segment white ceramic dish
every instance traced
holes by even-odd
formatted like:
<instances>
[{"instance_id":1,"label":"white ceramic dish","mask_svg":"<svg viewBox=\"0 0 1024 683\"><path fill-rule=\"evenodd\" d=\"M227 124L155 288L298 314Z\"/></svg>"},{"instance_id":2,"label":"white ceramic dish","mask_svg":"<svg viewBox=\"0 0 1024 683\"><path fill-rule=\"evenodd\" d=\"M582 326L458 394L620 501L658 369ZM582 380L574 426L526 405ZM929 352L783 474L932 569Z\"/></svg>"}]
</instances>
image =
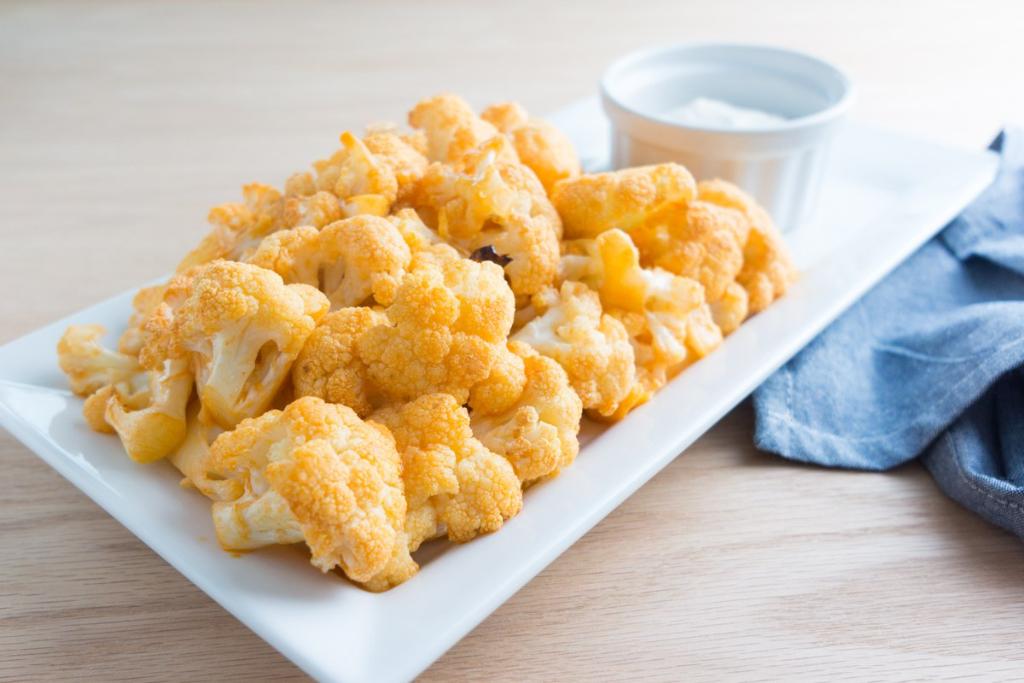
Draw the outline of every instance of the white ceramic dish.
<instances>
[{"instance_id":1,"label":"white ceramic dish","mask_svg":"<svg viewBox=\"0 0 1024 683\"><path fill-rule=\"evenodd\" d=\"M283 548L234 557L217 549L206 500L177 486L180 476L167 464L139 466L124 456L116 439L90 432L80 416L81 401L70 395L56 365L54 345L68 322L99 322L116 331L128 315L131 293L106 301L0 348L0 423L235 616L315 678L327 681L397 681L414 677L683 450L860 295L953 216L991 180L997 163L990 153L946 148L867 128L853 127L840 138L825 191L821 224L791 237L803 278L787 297L743 326L716 352L684 373L624 421L604 431L588 428L589 440L576 463L558 478L528 491L524 511L498 533L462 546L434 545L418 556L424 562L419 576L386 594L371 594L312 569L299 549ZM589 166L601 167L607 160L607 128L595 99L561 111L551 119L572 134Z\"/></svg>"},{"instance_id":2,"label":"white ceramic dish","mask_svg":"<svg viewBox=\"0 0 1024 683\"><path fill-rule=\"evenodd\" d=\"M853 84L838 68L820 59L798 52L777 47L722 43L685 43L634 52L616 61L606 71L601 81L602 103L613 125L612 144L613 165L620 167L675 161L685 165L697 178L718 177L735 182L755 196L770 211L783 231L795 230L809 219L815 206L832 138L839 130L853 99ZM670 113L697 98L709 98L783 117L782 121L739 128L712 124L682 123Z\"/></svg>"}]
</instances>

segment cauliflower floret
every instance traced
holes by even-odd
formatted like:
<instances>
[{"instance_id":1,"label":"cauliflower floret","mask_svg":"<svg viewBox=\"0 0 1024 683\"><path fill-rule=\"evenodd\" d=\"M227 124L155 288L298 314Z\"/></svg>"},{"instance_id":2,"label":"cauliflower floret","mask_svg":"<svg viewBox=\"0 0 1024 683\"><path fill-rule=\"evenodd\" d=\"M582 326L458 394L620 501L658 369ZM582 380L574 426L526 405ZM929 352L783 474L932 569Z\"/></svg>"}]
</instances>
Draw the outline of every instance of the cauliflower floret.
<instances>
[{"instance_id":1,"label":"cauliflower floret","mask_svg":"<svg viewBox=\"0 0 1024 683\"><path fill-rule=\"evenodd\" d=\"M370 328L386 323L386 318L383 314L366 307L349 307L329 314L322 320L306 342L292 369L292 380L296 396L315 396L329 402L348 406L363 418L374 408L374 394L365 365L356 353L356 341Z\"/></svg>"},{"instance_id":2,"label":"cauliflower floret","mask_svg":"<svg viewBox=\"0 0 1024 683\"><path fill-rule=\"evenodd\" d=\"M104 326L94 324L70 325L57 344L58 360L61 370L67 375L72 392L80 396L87 397L103 387L130 378L142 369L136 356L109 350L99 342L106 333Z\"/></svg>"},{"instance_id":3,"label":"cauliflower floret","mask_svg":"<svg viewBox=\"0 0 1024 683\"><path fill-rule=\"evenodd\" d=\"M200 406L198 401L191 401L187 413L187 428L185 436L178 448L168 455L167 460L184 476L179 485L184 488L193 488L212 500L217 501L235 500L244 493L243 483L239 480L222 478L208 471L207 467L210 445L222 431L216 425L212 425L199 418Z\"/></svg>"},{"instance_id":4,"label":"cauliflower floret","mask_svg":"<svg viewBox=\"0 0 1024 683\"><path fill-rule=\"evenodd\" d=\"M362 140L367 148L380 162L389 167L397 182L397 196L396 201L400 203L405 201L426 169L428 162L424 153L426 142L421 132L418 136L402 135L391 129L378 127L369 130Z\"/></svg>"},{"instance_id":5,"label":"cauliflower floret","mask_svg":"<svg viewBox=\"0 0 1024 683\"><path fill-rule=\"evenodd\" d=\"M317 176L315 183L319 190L329 192L341 199L343 215L349 216L365 213L381 216L387 215L398 194L398 182L390 164L380 159L369 150L365 144L347 130L340 137L342 148L328 159L318 161L313 164Z\"/></svg>"},{"instance_id":6,"label":"cauliflower floret","mask_svg":"<svg viewBox=\"0 0 1024 683\"><path fill-rule=\"evenodd\" d=\"M693 177L683 166L673 163L666 163L595 174L587 174L558 182L552 192L552 201L562 219L566 236L570 238L593 237L608 229L617 228L628 231L643 223L653 214L666 205L687 203L696 196L696 187Z\"/></svg>"},{"instance_id":7,"label":"cauliflower floret","mask_svg":"<svg viewBox=\"0 0 1024 683\"><path fill-rule=\"evenodd\" d=\"M448 162L458 160L464 153L488 139L498 135L498 130L491 124L478 117L466 101L456 95L442 94L419 102L409 113L408 122L413 127L422 130L425 135L427 144L427 158L434 162Z\"/></svg>"},{"instance_id":8,"label":"cauliflower floret","mask_svg":"<svg viewBox=\"0 0 1024 683\"><path fill-rule=\"evenodd\" d=\"M493 253L492 259L504 267L512 288L517 295L530 296L551 284L557 273L561 227L558 217L534 173L516 161L501 161L501 150L510 144L503 137L496 137L465 154L459 168L441 164L430 165L419 184L413 201L429 223L433 222L440 236L465 252L474 254Z\"/></svg>"},{"instance_id":9,"label":"cauliflower floret","mask_svg":"<svg viewBox=\"0 0 1024 683\"><path fill-rule=\"evenodd\" d=\"M465 542L479 534L496 531L522 508L522 493L519 480L508 460L489 450L474 437L466 409L447 393L428 394L401 406L391 406L375 413L372 418L387 426L393 434L403 461L402 474L408 506L406 526L410 550L414 551L424 541L446 533L452 541Z\"/></svg>"},{"instance_id":10,"label":"cauliflower floret","mask_svg":"<svg viewBox=\"0 0 1024 683\"><path fill-rule=\"evenodd\" d=\"M735 280L746 290L749 301L749 313L753 315L765 309L775 300L780 297L797 278L797 273L782 239L769 214L751 197L732 184L722 180L711 180L698 183L698 197L704 202L739 211L746 218L747 228L741 236L743 247L743 265Z\"/></svg>"},{"instance_id":11,"label":"cauliflower floret","mask_svg":"<svg viewBox=\"0 0 1024 683\"><path fill-rule=\"evenodd\" d=\"M217 260L197 273L190 295L181 305L174 320L175 337L190 358L204 412L223 427L230 428L246 417L253 417L266 409L287 377L294 360L321 317L326 314L329 303L320 292L303 284L286 285L277 273L249 264Z\"/></svg>"},{"instance_id":12,"label":"cauliflower floret","mask_svg":"<svg viewBox=\"0 0 1024 683\"><path fill-rule=\"evenodd\" d=\"M406 510L401 478L401 461L390 433L378 426L364 422L346 406L327 404L315 397L303 397L281 411L274 410L240 423L234 430L220 435L210 447L206 468L211 475L236 482L234 499L213 502L213 519L220 543L227 550L244 550L272 544L305 541L311 550L311 563L325 573L337 566L352 580L383 589L412 575L417 570L409 554L403 529Z\"/></svg>"},{"instance_id":13,"label":"cauliflower floret","mask_svg":"<svg viewBox=\"0 0 1024 683\"><path fill-rule=\"evenodd\" d=\"M443 242L439 236L425 224L414 209L406 208L393 214L387 218L396 227L412 253L422 251Z\"/></svg>"},{"instance_id":14,"label":"cauliflower floret","mask_svg":"<svg viewBox=\"0 0 1024 683\"><path fill-rule=\"evenodd\" d=\"M133 310L125 330L118 340L118 350L122 353L137 356L143 343L142 328L146 320L162 299L166 285L157 285L140 289L133 298L132 305Z\"/></svg>"},{"instance_id":15,"label":"cauliflower floret","mask_svg":"<svg viewBox=\"0 0 1024 683\"><path fill-rule=\"evenodd\" d=\"M594 240L584 240L573 246L587 251L587 257L573 256L576 275L598 292L605 311L622 322L633 345L638 380L644 388L632 400L654 391L685 366L708 354L722 342L722 332L714 322L700 283L690 278L678 276L660 268L646 269L640 267L638 251L626 233L616 228L602 233Z\"/></svg>"},{"instance_id":16,"label":"cauliflower floret","mask_svg":"<svg viewBox=\"0 0 1024 683\"><path fill-rule=\"evenodd\" d=\"M502 412L489 413L474 406L472 421L473 432L486 447L508 459L520 480L526 484L547 476L553 476L573 462L579 450L578 434L582 410L582 402L570 385L565 372L556 361L538 354L528 345L518 342L509 342L508 351L522 360L525 382L517 400Z\"/></svg>"},{"instance_id":17,"label":"cauliflower floret","mask_svg":"<svg viewBox=\"0 0 1024 683\"><path fill-rule=\"evenodd\" d=\"M358 355L367 366L370 379L391 400L408 401L427 393L442 392L453 394L460 404L466 402L471 386L487 377L511 327L514 313L514 298L498 266L491 263L479 263L461 258L449 247L440 245L415 255L409 274L404 278L393 303L385 310L389 323L368 329L357 341Z\"/></svg>"},{"instance_id":18,"label":"cauliflower floret","mask_svg":"<svg viewBox=\"0 0 1024 683\"><path fill-rule=\"evenodd\" d=\"M513 335L512 339L526 343L540 353L557 361L565 370L574 389L582 400L584 407L606 417L615 413L621 403L630 393L635 381L634 352L625 329L616 317L603 313L599 296L585 284L578 282L564 282L558 292L554 290L534 298L534 308L542 314L528 323Z\"/></svg>"},{"instance_id":19,"label":"cauliflower floret","mask_svg":"<svg viewBox=\"0 0 1024 683\"><path fill-rule=\"evenodd\" d=\"M277 272L287 284L301 283L323 290L334 309L362 304L371 298L383 306L391 303L411 258L410 250L398 228L391 221L371 215L358 215L329 225L319 231L309 226L302 226L268 236L247 262Z\"/></svg>"},{"instance_id":20,"label":"cauliflower floret","mask_svg":"<svg viewBox=\"0 0 1024 683\"><path fill-rule=\"evenodd\" d=\"M68 374L73 390L88 397L83 407L83 413L90 426L96 431L117 433L130 457L139 462L151 462L165 456L176 448L185 436L185 412L192 389L193 380L186 360L171 338L169 324L174 310L165 302L160 302L143 326L139 358L105 349L99 341L105 331L98 325L70 326L58 344L58 355L62 369Z\"/></svg>"},{"instance_id":21,"label":"cauliflower floret","mask_svg":"<svg viewBox=\"0 0 1024 683\"><path fill-rule=\"evenodd\" d=\"M290 228L298 226L312 226L318 229L342 218L342 205L337 197L328 191L315 191L308 195L285 196L282 223L282 228Z\"/></svg>"},{"instance_id":22,"label":"cauliflower floret","mask_svg":"<svg viewBox=\"0 0 1024 683\"><path fill-rule=\"evenodd\" d=\"M576 177L580 174L580 164L572 144L560 130L545 121L531 118L518 103L508 102L490 106L482 112L481 117L495 126L511 140L520 160L535 173L546 191L550 193L559 180Z\"/></svg>"},{"instance_id":23,"label":"cauliflower floret","mask_svg":"<svg viewBox=\"0 0 1024 683\"><path fill-rule=\"evenodd\" d=\"M280 193L272 187L257 182L243 187L243 202L220 205L210 210L208 220L213 227L196 248L185 257L178 267L179 272L218 259L238 260L247 257L265 236L283 227L284 202Z\"/></svg>"},{"instance_id":24,"label":"cauliflower floret","mask_svg":"<svg viewBox=\"0 0 1024 683\"><path fill-rule=\"evenodd\" d=\"M749 231L747 220L739 210L696 199L685 205L670 205L644 223L634 227L630 234L639 251L642 265L659 267L674 273L697 280L704 286L706 298L711 306L717 323L725 334L732 332L746 316L747 297L745 291L734 282L743 264L743 245Z\"/></svg>"}]
</instances>

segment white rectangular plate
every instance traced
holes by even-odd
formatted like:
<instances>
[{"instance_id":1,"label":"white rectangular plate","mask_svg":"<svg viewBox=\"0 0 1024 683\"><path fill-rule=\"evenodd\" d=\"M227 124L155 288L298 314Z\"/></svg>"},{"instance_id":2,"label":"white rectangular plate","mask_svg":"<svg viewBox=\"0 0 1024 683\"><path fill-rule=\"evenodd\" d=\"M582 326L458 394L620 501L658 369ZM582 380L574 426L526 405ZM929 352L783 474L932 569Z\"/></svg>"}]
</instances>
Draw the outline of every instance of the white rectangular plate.
<instances>
[{"instance_id":1,"label":"white rectangular plate","mask_svg":"<svg viewBox=\"0 0 1024 683\"><path fill-rule=\"evenodd\" d=\"M427 550L419 576L386 594L371 594L311 568L301 552L277 548L236 558L217 549L206 499L177 485L180 477L169 464L142 466L129 461L115 438L90 432L80 416L81 401L70 394L56 364L55 344L68 323L98 322L117 332L129 315L130 292L48 326L0 348L0 423L221 605L312 676L331 681L387 681L412 679L716 422L862 294L939 229L991 181L998 163L992 153L948 148L852 124L837 140L816 223L789 235L803 278L786 297L736 331L718 351L689 369L622 422L606 429L587 427L589 440L575 464L558 478L528 490L523 511L498 533L461 546L436 544ZM606 157L606 130L595 99L559 111L552 120L572 136L589 168L601 167Z\"/></svg>"}]
</instances>

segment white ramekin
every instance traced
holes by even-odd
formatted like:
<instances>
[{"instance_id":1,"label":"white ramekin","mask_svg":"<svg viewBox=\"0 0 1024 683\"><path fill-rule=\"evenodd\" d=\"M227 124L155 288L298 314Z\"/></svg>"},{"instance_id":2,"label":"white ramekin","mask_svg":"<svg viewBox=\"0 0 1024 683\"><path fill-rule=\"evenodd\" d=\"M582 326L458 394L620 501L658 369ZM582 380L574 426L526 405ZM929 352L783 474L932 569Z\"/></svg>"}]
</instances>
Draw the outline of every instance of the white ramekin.
<instances>
[{"instance_id":1,"label":"white ramekin","mask_svg":"<svg viewBox=\"0 0 1024 683\"><path fill-rule=\"evenodd\" d=\"M754 195L769 211L783 230L796 229L813 211L831 139L841 123L853 99L852 83L839 69L819 59L791 50L757 45L688 43L636 52L619 59L609 67L601 79L602 103L612 123L612 160L615 168L672 161L685 165L697 179L724 178ZM707 97L775 114L787 119L782 123L744 130L677 123L665 114L699 97Z\"/></svg>"}]
</instances>

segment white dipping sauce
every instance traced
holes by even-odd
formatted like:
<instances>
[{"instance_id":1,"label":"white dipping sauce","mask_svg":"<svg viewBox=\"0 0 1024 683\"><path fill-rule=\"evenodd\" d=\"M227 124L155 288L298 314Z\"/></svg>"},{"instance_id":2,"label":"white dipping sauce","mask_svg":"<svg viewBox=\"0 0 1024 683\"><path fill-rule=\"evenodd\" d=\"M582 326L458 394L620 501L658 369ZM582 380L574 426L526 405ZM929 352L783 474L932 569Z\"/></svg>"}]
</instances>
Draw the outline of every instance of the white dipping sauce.
<instances>
[{"instance_id":1,"label":"white dipping sauce","mask_svg":"<svg viewBox=\"0 0 1024 683\"><path fill-rule=\"evenodd\" d=\"M724 101L708 98L698 97L685 105L669 111L665 116L678 123L701 126L710 126L735 129L756 128L775 125L786 122L785 118L760 110L736 106Z\"/></svg>"}]
</instances>

